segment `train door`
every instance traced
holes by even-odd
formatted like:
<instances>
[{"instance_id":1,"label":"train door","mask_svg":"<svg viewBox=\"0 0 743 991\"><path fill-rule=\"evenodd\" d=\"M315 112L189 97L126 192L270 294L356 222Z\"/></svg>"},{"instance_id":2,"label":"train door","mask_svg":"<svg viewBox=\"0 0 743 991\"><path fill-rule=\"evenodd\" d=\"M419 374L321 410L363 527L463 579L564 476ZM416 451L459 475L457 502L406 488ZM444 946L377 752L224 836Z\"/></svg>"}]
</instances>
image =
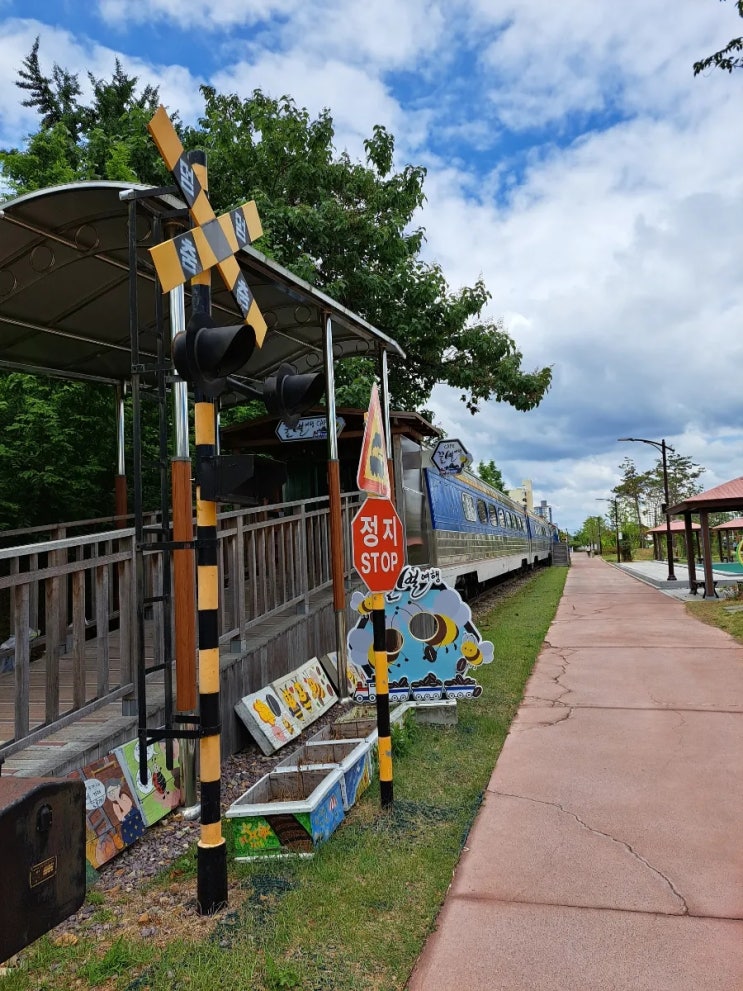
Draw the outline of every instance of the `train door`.
<instances>
[{"instance_id":1,"label":"train door","mask_svg":"<svg viewBox=\"0 0 743 991\"><path fill-rule=\"evenodd\" d=\"M400 454L402 470L402 506L406 537L407 562L412 565L422 566L430 563L430 550L429 543L430 525L427 519L427 511L422 468L421 446L406 436L400 436Z\"/></svg>"}]
</instances>

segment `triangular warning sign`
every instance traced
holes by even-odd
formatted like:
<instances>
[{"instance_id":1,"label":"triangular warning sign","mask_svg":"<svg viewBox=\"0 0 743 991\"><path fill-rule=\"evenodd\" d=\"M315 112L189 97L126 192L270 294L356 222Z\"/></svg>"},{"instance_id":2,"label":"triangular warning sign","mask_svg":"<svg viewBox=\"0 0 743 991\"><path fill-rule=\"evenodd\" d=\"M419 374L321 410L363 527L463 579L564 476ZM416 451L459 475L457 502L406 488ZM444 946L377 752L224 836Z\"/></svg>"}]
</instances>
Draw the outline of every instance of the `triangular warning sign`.
<instances>
[{"instance_id":1,"label":"triangular warning sign","mask_svg":"<svg viewBox=\"0 0 743 991\"><path fill-rule=\"evenodd\" d=\"M374 496L391 499L391 489L382 416L377 384L373 385L364 432L357 478L358 489Z\"/></svg>"}]
</instances>

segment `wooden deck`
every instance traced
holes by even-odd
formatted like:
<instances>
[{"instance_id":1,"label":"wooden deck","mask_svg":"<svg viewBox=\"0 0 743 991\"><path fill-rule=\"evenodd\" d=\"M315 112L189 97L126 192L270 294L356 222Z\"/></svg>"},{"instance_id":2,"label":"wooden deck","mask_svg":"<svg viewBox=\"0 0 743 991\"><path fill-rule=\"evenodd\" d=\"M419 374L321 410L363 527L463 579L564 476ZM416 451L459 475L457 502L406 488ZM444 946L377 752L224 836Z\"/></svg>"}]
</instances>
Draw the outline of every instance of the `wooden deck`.
<instances>
[{"instance_id":1,"label":"wooden deck","mask_svg":"<svg viewBox=\"0 0 743 991\"><path fill-rule=\"evenodd\" d=\"M224 646L220 652L222 703L222 752L224 757L244 746L250 738L234 712L236 701L265 683L289 671L311 657L335 650L332 593L328 591L313 596L309 613L302 616L292 609L269 617L254 626L246 649L238 652ZM89 712L74 712L67 724L14 752L2 766L2 775L43 776L60 776L104 756L114 748L134 738L138 728L138 713L122 714L122 701L115 700ZM163 718L163 680L160 672L150 675L148 682L148 726L160 726ZM43 661L31 663L33 693L43 692ZM60 666L61 682L72 680L70 663ZM0 676L0 691L5 697L5 679L13 677L12 673ZM96 647L92 645L89 656L94 659ZM71 699L71 689L68 685L64 694ZM115 654L112 642L112 671Z\"/></svg>"},{"instance_id":2,"label":"wooden deck","mask_svg":"<svg viewBox=\"0 0 743 991\"><path fill-rule=\"evenodd\" d=\"M144 609L144 668L169 663L173 682L174 618L162 551L148 548L139 564L132 529L120 529L0 549L0 596L14 640L0 651L0 773L53 774L80 766L79 753L84 751L91 760L108 752L109 744L97 755L94 742L105 724L126 735L111 746L137 735L137 672L142 659L137 648L137 586ZM311 658L337 648L331 597L330 530L327 500L319 499L222 514L218 523L220 595L219 618L221 668L228 702L223 709L223 724L232 723L234 702ZM163 670L147 676L148 726L163 725ZM347 534L357 497L343 497L343 531ZM235 750L240 742L240 730L227 729L228 746ZM350 553L346 552L345 573L351 575Z\"/></svg>"}]
</instances>

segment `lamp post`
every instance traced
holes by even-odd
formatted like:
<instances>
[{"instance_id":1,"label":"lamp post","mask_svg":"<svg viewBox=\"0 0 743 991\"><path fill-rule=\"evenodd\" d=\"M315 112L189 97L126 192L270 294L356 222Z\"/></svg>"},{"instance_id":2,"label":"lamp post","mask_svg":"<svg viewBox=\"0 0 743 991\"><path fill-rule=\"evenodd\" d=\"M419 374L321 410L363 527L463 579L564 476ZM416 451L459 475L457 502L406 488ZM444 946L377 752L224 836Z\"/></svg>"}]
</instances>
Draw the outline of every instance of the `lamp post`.
<instances>
[{"instance_id":1,"label":"lamp post","mask_svg":"<svg viewBox=\"0 0 743 991\"><path fill-rule=\"evenodd\" d=\"M597 501L606 501L614 504L614 520L615 524L616 546L617 564L621 563L620 550L619 518L618 515L618 497L612 498L597 498Z\"/></svg>"},{"instance_id":2,"label":"lamp post","mask_svg":"<svg viewBox=\"0 0 743 991\"><path fill-rule=\"evenodd\" d=\"M599 556L602 556L602 552L601 529L601 516L597 517L598 531L598 552Z\"/></svg>"},{"instance_id":3,"label":"lamp post","mask_svg":"<svg viewBox=\"0 0 743 991\"><path fill-rule=\"evenodd\" d=\"M667 465L667 451L675 452L673 448L666 444L664 438L659 442L642 438L624 437L617 440L621 442L638 442L650 445L661 451L665 503L663 508L666 518L666 531L668 572L667 581L676 581L673 557L673 541L670 516L668 512L669 504L669 491Z\"/></svg>"}]
</instances>

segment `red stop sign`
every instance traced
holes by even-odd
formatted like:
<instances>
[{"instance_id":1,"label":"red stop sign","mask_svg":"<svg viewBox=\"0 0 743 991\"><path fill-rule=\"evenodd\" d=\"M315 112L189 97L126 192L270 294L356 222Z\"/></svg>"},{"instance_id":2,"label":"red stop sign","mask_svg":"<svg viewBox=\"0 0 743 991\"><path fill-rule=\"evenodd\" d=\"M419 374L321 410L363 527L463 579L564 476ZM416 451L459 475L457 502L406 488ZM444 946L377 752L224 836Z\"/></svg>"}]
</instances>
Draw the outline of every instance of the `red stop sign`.
<instances>
[{"instance_id":1,"label":"red stop sign","mask_svg":"<svg viewBox=\"0 0 743 991\"><path fill-rule=\"evenodd\" d=\"M404 566L404 538L402 522L390 500L381 498L367 498L352 520L351 526L353 563L358 573L371 592L381 593L392 590Z\"/></svg>"}]
</instances>

